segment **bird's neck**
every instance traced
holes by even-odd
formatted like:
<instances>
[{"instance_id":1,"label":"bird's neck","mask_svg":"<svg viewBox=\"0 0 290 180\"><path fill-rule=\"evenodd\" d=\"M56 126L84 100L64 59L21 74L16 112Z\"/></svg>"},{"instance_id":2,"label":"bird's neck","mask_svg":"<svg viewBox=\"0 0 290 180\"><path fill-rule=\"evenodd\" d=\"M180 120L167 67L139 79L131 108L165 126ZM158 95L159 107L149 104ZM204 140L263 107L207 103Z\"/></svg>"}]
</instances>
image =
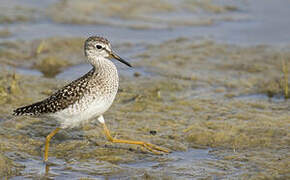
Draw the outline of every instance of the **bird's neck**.
<instances>
[{"instance_id":1,"label":"bird's neck","mask_svg":"<svg viewBox=\"0 0 290 180\"><path fill-rule=\"evenodd\" d=\"M96 73L100 75L104 75L108 76L117 75L118 77L117 70L117 69L113 62L112 63L109 59L102 57L95 57L92 59L88 59L93 67L94 67Z\"/></svg>"}]
</instances>

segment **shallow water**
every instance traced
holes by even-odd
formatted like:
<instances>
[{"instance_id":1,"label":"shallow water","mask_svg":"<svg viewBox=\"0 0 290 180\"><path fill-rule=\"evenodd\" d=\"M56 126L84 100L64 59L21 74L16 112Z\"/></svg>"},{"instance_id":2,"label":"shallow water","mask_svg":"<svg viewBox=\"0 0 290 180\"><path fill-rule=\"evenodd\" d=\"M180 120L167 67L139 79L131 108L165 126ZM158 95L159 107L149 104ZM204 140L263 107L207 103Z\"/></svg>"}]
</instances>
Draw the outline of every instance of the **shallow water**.
<instances>
[{"instance_id":1,"label":"shallow water","mask_svg":"<svg viewBox=\"0 0 290 180\"><path fill-rule=\"evenodd\" d=\"M209 154L209 150L203 149L191 149L186 152L174 152L169 155L165 157L161 157L156 161L150 161L150 157L148 160L145 159L132 163L111 164L107 162L97 162L92 160L90 161L82 162L72 161L68 163L55 158L51 158L52 163L44 164L42 160L37 157L31 159L27 159L17 162L26 168L21 172L25 174L24 178L30 178L35 176L60 179L73 177L76 178L98 178L102 179L107 178L114 179L118 179L118 176L110 175L113 171L120 171L122 170L140 172L136 174L136 177L141 177L145 171L153 174L162 172L168 176L175 177L181 175L188 178L199 177L203 177L210 173L213 169L209 166L205 166L204 162L211 161L218 161L215 157ZM183 171L173 171L174 167L179 167ZM23 178L23 176L15 177L10 179L19 179ZM46 172L48 167L50 171Z\"/></svg>"},{"instance_id":2,"label":"shallow water","mask_svg":"<svg viewBox=\"0 0 290 180\"><path fill-rule=\"evenodd\" d=\"M288 50L290 45L289 0L271 1L206 1L189 6L185 1L166 1L165 6L160 5L160 12L151 6L136 6L135 16L126 16L126 12L117 18L100 10L100 16L108 20L108 24L93 21L95 14L84 16L82 7L74 9L78 2L74 0L64 5L74 10L85 20L83 24L72 15L51 14L59 1L46 1L39 3L34 0L25 1L16 0L0 3L3 19L0 18L0 30L7 30L11 33L0 38L0 60L1 65L0 84L0 176L16 179L35 179L39 178L58 179L201 179L286 179L289 175L289 113L290 105L283 93L284 84L281 64L283 57L289 64L290 54ZM133 64L134 68L128 68L116 61L120 76L120 90L113 106L105 115L106 121L114 136L122 138L148 141L173 150L171 154L160 156L152 155L135 146L110 144L105 139L99 124L91 123L75 129L62 131L53 138L49 154L49 165L45 166L42 161L44 140L46 135L55 128L55 122L25 117L15 118L10 115L11 111L17 107L45 98L68 81L75 79L88 71L92 67L85 63L82 51L83 40L90 35L96 34L106 36L112 41L112 46L119 55ZM47 76L46 71L59 66L63 66L52 76ZM148 15L139 7L145 7L153 13ZM44 60L48 58L52 59L48 68ZM118 5L105 7L119 9ZM16 11L22 12L21 16L17 15ZM149 134L153 130L157 135ZM176 9L172 8L172 4L176 5ZM191 24L189 19L195 19Z\"/></svg>"},{"instance_id":3,"label":"shallow water","mask_svg":"<svg viewBox=\"0 0 290 180\"><path fill-rule=\"evenodd\" d=\"M280 95L281 96L277 95L273 97L269 97L268 95L264 94L249 94L247 95L243 95L236 97L238 99L250 101L266 100L267 100L271 102L283 102L288 100L285 100L285 97Z\"/></svg>"},{"instance_id":4,"label":"shallow water","mask_svg":"<svg viewBox=\"0 0 290 180\"><path fill-rule=\"evenodd\" d=\"M228 17L233 18L233 20L227 21L220 21L208 26L187 26L183 27L175 26L169 29L150 29L138 30L125 28L121 27L119 28L101 25L97 25L62 24L56 23L46 18L30 23L26 23L0 24L0 29L6 27L12 32L13 36L6 38L0 40L16 40L14 39L28 40L58 36L65 37L72 37L77 36L86 37L97 34L108 37L114 42L132 42L159 43L163 41L180 37L207 37L222 42L233 44L244 44L248 45L263 44L271 44L284 45L290 42L290 38L287 34L290 30L290 21L287 17L289 16L288 6L290 5L288 0L270 1L256 0L258 1L238 1L232 4L236 4L239 10L227 14ZM49 5L41 6L36 5L40 3L33 3L32 0L31 4L41 9L50 5L55 1L44 1ZM22 1L8 1L12 4L17 4ZM164 17L170 18L165 13ZM119 23L123 23L121 19Z\"/></svg>"}]
</instances>

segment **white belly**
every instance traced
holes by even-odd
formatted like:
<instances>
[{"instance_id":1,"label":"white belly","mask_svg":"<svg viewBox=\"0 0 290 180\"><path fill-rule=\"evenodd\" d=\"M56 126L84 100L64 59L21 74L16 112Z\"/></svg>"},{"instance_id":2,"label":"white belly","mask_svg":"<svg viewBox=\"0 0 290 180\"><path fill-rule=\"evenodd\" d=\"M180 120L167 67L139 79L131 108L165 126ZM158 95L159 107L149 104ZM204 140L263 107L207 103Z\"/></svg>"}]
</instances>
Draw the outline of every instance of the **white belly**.
<instances>
[{"instance_id":1,"label":"white belly","mask_svg":"<svg viewBox=\"0 0 290 180\"><path fill-rule=\"evenodd\" d=\"M112 104L115 97L116 96L112 96L104 98L97 98L93 100L92 101L92 97L88 96L84 97L77 103L68 107L68 108L58 112L52 115L61 125L61 128L72 128L77 126L92 119L92 118L97 117L101 115L108 110L111 105Z\"/></svg>"}]
</instances>

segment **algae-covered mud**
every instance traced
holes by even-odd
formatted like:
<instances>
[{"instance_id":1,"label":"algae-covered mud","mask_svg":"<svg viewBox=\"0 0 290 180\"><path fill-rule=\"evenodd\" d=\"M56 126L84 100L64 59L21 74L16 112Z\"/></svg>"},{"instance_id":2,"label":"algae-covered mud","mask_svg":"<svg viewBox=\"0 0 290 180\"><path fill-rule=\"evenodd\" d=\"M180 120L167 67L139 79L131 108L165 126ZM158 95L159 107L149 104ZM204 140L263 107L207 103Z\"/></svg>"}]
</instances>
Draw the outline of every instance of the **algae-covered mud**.
<instances>
[{"instance_id":1,"label":"algae-covered mud","mask_svg":"<svg viewBox=\"0 0 290 180\"><path fill-rule=\"evenodd\" d=\"M86 0L81 2L76 0L72 1L67 1L63 0L52 5L47 12L49 17L55 22L73 24L96 24L111 25L121 27L127 27L137 29L151 29L168 28L176 26L208 25L212 24L216 21L227 20L227 21L241 19L245 18L242 16L235 15L230 18L225 13L239 10L235 5L222 3L218 4L211 1L166 1L160 0L156 1L152 0L139 2L138 0L120 1L117 3L104 0L102 1L94 1ZM217 16L210 16L205 13L211 13ZM118 21L120 20L126 20L124 21Z\"/></svg>"},{"instance_id":2,"label":"algae-covered mud","mask_svg":"<svg viewBox=\"0 0 290 180\"><path fill-rule=\"evenodd\" d=\"M290 29L286 16L288 1L279 0L280 5L262 1L249 2L245 1L128 1L109 2L105 1L45 1L42 5L31 0L27 1L14 0L8 3L1 3L0 32L0 179L176 179L289 179L290 147L289 125L290 121L289 81L290 77L290 40L282 33ZM45 98L67 83L87 72L91 67L87 63L83 54L83 42L91 34L105 35L110 40L115 51L134 66L130 69L113 60L119 69L120 79L120 88L114 103L104 117L113 137L151 142L171 150L170 154L154 155L135 145L112 144L106 140L101 126L96 120L74 129L60 131L52 140L49 152L49 161L45 166L43 159L45 137L58 126L56 121L27 117L12 117L13 109Z\"/></svg>"}]
</instances>

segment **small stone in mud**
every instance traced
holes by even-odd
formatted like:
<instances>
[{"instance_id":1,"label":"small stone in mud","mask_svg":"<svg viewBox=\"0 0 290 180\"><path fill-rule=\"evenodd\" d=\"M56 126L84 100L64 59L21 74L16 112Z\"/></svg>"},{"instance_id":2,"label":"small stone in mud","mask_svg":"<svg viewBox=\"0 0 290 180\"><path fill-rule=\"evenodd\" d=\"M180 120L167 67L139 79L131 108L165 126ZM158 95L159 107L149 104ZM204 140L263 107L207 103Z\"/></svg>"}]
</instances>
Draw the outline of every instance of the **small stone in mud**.
<instances>
[{"instance_id":1,"label":"small stone in mud","mask_svg":"<svg viewBox=\"0 0 290 180\"><path fill-rule=\"evenodd\" d=\"M152 135L156 135L157 133L157 131L155 130L150 130L150 134Z\"/></svg>"},{"instance_id":2,"label":"small stone in mud","mask_svg":"<svg viewBox=\"0 0 290 180\"><path fill-rule=\"evenodd\" d=\"M132 75L134 75L134 77L138 77L142 75L138 72L136 72Z\"/></svg>"}]
</instances>

